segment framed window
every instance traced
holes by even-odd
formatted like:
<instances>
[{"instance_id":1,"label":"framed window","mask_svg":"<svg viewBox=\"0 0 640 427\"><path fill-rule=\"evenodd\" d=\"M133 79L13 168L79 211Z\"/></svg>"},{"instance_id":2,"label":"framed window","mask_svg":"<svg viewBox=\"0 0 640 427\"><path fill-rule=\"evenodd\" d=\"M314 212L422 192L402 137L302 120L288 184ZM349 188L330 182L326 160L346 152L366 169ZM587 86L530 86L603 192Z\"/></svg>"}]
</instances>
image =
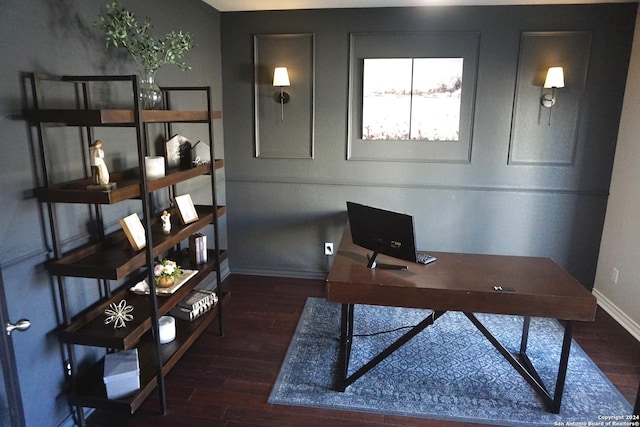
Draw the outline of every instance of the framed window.
<instances>
[{"instance_id":1,"label":"framed window","mask_svg":"<svg viewBox=\"0 0 640 427\"><path fill-rule=\"evenodd\" d=\"M480 33L472 32L435 32L431 33L398 33L352 34L350 48L348 132L347 160L361 160L466 163L470 162Z\"/></svg>"},{"instance_id":2,"label":"framed window","mask_svg":"<svg viewBox=\"0 0 640 427\"><path fill-rule=\"evenodd\" d=\"M463 58L364 58L362 101L362 140L410 140L433 141L458 141L459 137Z\"/></svg>"}]
</instances>

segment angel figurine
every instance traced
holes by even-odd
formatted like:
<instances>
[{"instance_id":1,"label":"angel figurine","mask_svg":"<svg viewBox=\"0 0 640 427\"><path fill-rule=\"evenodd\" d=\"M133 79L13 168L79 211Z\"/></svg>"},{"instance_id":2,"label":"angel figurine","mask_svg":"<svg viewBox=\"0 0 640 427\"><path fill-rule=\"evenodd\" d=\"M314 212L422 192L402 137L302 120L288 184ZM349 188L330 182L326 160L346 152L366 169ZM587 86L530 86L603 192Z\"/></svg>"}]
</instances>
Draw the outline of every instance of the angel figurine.
<instances>
[{"instance_id":1,"label":"angel figurine","mask_svg":"<svg viewBox=\"0 0 640 427\"><path fill-rule=\"evenodd\" d=\"M161 215L162 227L163 233L166 235L170 234L171 231L171 227L170 214L168 211L164 210Z\"/></svg>"},{"instance_id":2,"label":"angel figurine","mask_svg":"<svg viewBox=\"0 0 640 427\"><path fill-rule=\"evenodd\" d=\"M106 165L104 161L104 152L102 149L102 141L96 140L90 147L90 160L93 183L96 185L107 186L109 183L109 173Z\"/></svg>"}]
</instances>

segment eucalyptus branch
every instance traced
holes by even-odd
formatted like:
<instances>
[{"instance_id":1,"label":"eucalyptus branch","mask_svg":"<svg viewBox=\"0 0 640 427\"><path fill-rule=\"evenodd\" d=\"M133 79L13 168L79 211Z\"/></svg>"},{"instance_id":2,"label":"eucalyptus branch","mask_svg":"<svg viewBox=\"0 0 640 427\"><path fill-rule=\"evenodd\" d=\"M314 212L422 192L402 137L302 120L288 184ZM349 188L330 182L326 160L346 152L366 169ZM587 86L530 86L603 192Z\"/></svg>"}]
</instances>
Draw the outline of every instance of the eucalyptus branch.
<instances>
[{"instance_id":1,"label":"eucalyptus branch","mask_svg":"<svg viewBox=\"0 0 640 427\"><path fill-rule=\"evenodd\" d=\"M153 27L147 17L142 25L138 24L134 15L119 4L118 0L114 0L106 5L106 12L100 15L95 25L104 31L107 46L122 47L132 56L140 72L154 73L162 66L166 64L173 64L184 70L190 69L184 59L185 53L195 46L190 33L179 31L172 31L161 38L155 39L152 34Z\"/></svg>"}]
</instances>

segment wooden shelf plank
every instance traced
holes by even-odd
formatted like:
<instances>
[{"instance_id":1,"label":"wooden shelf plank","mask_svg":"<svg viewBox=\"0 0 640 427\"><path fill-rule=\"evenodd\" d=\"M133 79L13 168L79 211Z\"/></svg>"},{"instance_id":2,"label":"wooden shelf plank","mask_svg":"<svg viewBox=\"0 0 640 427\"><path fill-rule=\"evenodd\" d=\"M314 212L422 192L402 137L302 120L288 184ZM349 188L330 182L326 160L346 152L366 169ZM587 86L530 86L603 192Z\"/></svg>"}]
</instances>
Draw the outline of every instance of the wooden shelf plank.
<instances>
[{"instance_id":1,"label":"wooden shelf plank","mask_svg":"<svg viewBox=\"0 0 640 427\"><path fill-rule=\"evenodd\" d=\"M138 348L140 372L140 381L141 387L139 391L129 397L113 400L107 398L103 377L104 360L93 366L87 374L78 378L78 388L69 395L69 404L87 407L116 410L126 410L133 413L156 387L157 383L156 371L154 356L154 343L150 333L146 333L136 348ZM216 307L206 314L192 322L176 319L177 334L176 339L170 343L161 345L160 351L163 362L163 374L166 375L194 342L216 318L220 305L229 303L230 293L223 293Z\"/></svg>"},{"instance_id":2,"label":"wooden shelf plank","mask_svg":"<svg viewBox=\"0 0 640 427\"><path fill-rule=\"evenodd\" d=\"M82 179L54 185L46 188L36 189L36 195L41 202L64 203L105 204L112 204L127 200L141 197L140 176L138 168L123 171L110 173L110 181L117 184L117 188L110 190L87 190L87 186L93 184L90 178ZM208 174L210 170L209 165L201 165L188 169L181 170L177 168L168 170L167 176L147 181L148 192L156 191L198 176ZM217 159L214 165L215 169L220 169L224 167L224 160Z\"/></svg>"},{"instance_id":3,"label":"wooden shelf plank","mask_svg":"<svg viewBox=\"0 0 640 427\"><path fill-rule=\"evenodd\" d=\"M146 261L146 248L139 251L133 250L126 239L123 232L119 230L105 238L103 242L89 244L72 251L48 265L49 270L53 275L114 280L123 279L145 265ZM156 220L152 225L152 238L154 246L153 253L155 257L166 251L213 222L213 208L209 206L195 205L199 220L186 225L172 223L172 233L166 236L162 231L161 224ZM218 206L217 210L218 218L226 213L226 206ZM178 218L177 214L173 217Z\"/></svg>"},{"instance_id":4,"label":"wooden shelf plank","mask_svg":"<svg viewBox=\"0 0 640 427\"><path fill-rule=\"evenodd\" d=\"M151 327L151 320L148 316L151 311L151 299L149 295L140 295L130 292L129 288L136 282L143 279L143 276L139 276L112 295L112 297L93 306L75 318L72 324L58 333L59 340L64 343L102 347L123 350L135 347L139 340ZM197 285L215 271L215 254L214 250L209 250L208 262L200 265L192 265L186 257L177 259L178 264L185 269L198 270L198 273L177 290L174 294L157 297L159 315L165 315ZM116 329L111 325L104 325L104 311L112 303L118 304L122 299L126 299L128 305L133 306L133 320L127 323L127 327ZM221 261L227 257L224 251L221 255Z\"/></svg>"},{"instance_id":5,"label":"wooden shelf plank","mask_svg":"<svg viewBox=\"0 0 640 427\"><path fill-rule=\"evenodd\" d=\"M87 110L65 109L41 109L39 110L29 110L25 112L26 119L33 123L52 123L73 126L135 126L135 119L134 110L128 109L109 109ZM208 112L204 110L141 110L141 120L145 123L201 123L208 122ZM211 120L222 118L222 112L217 110L211 112Z\"/></svg>"}]
</instances>

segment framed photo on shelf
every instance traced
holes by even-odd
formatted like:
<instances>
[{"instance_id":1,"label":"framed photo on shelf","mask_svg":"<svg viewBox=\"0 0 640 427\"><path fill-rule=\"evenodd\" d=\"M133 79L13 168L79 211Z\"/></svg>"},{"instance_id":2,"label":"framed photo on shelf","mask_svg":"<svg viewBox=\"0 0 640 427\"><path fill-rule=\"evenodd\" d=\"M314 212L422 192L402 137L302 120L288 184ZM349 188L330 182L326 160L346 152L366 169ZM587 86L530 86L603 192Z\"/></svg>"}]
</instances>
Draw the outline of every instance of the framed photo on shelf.
<instances>
[{"instance_id":1,"label":"framed photo on shelf","mask_svg":"<svg viewBox=\"0 0 640 427\"><path fill-rule=\"evenodd\" d=\"M198 215L191 198L189 194L178 196L175 197L175 201L181 220L183 224L188 224L194 222L198 220Z\"/></svg>"},{"instance_id":2,"label":"framed photo on shelf","mask_svg":"<svg viewBox=\"0 0 640 427\"><path fill-rule=\"evenodd\" d=\"M137 214L133 213L119 221L125 234L131 245L134 250L138 251L142 249L146 246L146 241L145 230Z\"/></svg>"}]
</instances>

